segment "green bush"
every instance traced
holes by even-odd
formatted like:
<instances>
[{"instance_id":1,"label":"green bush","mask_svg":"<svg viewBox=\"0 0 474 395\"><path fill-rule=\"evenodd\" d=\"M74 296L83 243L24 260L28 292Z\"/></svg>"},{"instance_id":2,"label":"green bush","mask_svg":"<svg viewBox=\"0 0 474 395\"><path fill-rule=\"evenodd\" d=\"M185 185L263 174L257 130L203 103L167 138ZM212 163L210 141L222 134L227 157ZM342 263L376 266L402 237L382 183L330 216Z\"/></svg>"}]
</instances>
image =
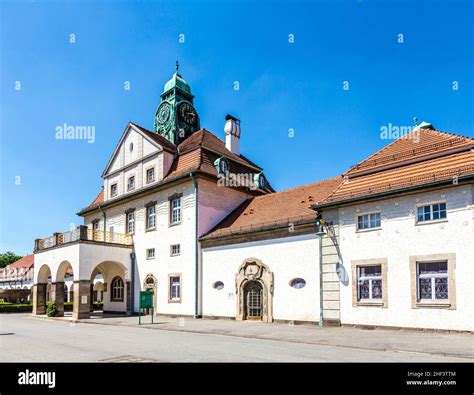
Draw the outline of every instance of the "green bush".
<instances>
[{"instance_id":1,"label":"green bush","mask_svg":"<svg viewBox=\"0 0 474 395\"><path fill-rule=\"evenodd\" d=\"M50 317L55 317L58 315L59 311L59 310L58 306L54 303L48 303L46 311L47 316Z\"/></svg>"},{"instance_id":2,"label":"green bush","mask_svg":"<svg viewBox=\"0 0 474 395\"><path fill-rule=\"evenodd\" d=\"M32 312L32 305L30 304L0 304L0 313L19 313Z\"/></svg>"}]
</instances>

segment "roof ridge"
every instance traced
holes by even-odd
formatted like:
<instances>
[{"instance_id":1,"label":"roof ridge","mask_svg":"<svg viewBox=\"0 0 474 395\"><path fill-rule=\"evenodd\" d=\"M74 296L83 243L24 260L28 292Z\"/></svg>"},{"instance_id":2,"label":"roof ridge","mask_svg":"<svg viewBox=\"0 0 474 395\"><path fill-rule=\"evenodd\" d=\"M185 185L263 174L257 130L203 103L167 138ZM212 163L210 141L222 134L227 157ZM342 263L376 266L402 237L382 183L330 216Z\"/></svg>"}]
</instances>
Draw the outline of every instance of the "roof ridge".
<instances>
[{"instance_id":1,"label":"roof ridge","mask_svg":"<svg viewBox=\"0 0 474 395\"><path fill-rule=\"evenodd\" d=\"M383 155L383 152L388 150L392 145L402 140L409 140L411 137L411 135L420 130L422 130L427 133L445 137L446 136L453 137L458 139L462 139L474 142L474 139L466 136L446 132L434 129L415 127L412 131L398 138L366 158L360 161L356 164L352 166L345 172L343 174L353 171L359 170L359 168L362 164L368 162L376 160L372 159L377 155L381 155L377 160L385 158L390 157L390 155ZM397 155L398 156L408 152L413 151L413 149L408 149L398 152ZM442 143L443 142L438 142L424 146L423 148L432 147ZM415 148L415 150L421 149L422 147L418 147L420 148Z\"/></svg>"},{"instance_id":2,"label":"roof ridge","mask_svg":"<svg viewBox=\"0 0 474 395\"><path fill-rule=\"evenodd\" d=\"M336 180L341 177L342 177L340 174L339 176L333 177L326 179L309 183L308 183L298 186L277 191L271 194L258 196L256 197L258 198L266 196L289 192L306 187L319 184L330 181Z\"/></svg>"}]
</instances>

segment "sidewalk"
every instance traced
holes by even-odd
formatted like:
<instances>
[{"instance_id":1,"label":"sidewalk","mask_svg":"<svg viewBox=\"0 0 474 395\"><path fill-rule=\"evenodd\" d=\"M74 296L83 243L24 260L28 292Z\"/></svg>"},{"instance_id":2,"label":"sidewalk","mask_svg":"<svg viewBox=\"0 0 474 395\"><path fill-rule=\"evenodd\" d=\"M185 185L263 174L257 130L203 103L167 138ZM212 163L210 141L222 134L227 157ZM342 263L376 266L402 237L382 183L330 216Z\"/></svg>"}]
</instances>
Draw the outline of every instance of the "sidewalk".
<instances>
[{"instance_id":1,"label":"sidewalk","mask_svg":"<svg viewBox=\"0 0 474 395\"><path fill-rule=\"evenodd\" d=\"M151 316L143 316L140 328L151 330L176 331L272 340L308 344L314 344L368 350L409 352L466 358L466 362L474 362L474 338L473 334L453 333L419 332L410 330L377 329L371 330L347 327L320 327L316 325L292 325L277 323L270 324L250 321L240 321L220 319L202 319L184 318L154 317L154 323L151 325ZM138 327L138 317L122 316L108 317L94 316L90 319L79 320L75 323L84 324ZM55 320L71 321L71 317L55 318ZM48 319L52 318L31 316L31 318Z\"/></svg>"}]
</instances>

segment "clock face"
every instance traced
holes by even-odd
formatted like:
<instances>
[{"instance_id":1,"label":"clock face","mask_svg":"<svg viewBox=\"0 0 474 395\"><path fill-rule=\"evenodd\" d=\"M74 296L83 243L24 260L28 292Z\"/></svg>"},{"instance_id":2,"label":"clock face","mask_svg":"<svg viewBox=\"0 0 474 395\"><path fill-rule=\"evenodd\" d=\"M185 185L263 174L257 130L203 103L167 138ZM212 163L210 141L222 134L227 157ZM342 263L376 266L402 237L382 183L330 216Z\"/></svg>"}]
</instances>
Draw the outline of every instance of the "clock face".
<instances>
[{"instance_id":1,"label":"clock face","mask_svg":"<svg viewBox=\"0 0 474 395\"><path fill-rule=\"evenodd\" d=\"M160 105L160 106L157 112L157 119L160 124L162 124L166 123L169 119L171 115L171 105L165 102Z\"/></svg>"},{"instance_id":2,"label":"clock face","mask_svg":"<svg viewBox=\"0 0 474 395\"><path fill-rule=\"evenodd\" d=\"M192 106L190 104L186 103L181 103L178 110L179 116L182 121L189 125L195 125L197 121L197 116L196 112Z\"/></svg>"}]
</instances>

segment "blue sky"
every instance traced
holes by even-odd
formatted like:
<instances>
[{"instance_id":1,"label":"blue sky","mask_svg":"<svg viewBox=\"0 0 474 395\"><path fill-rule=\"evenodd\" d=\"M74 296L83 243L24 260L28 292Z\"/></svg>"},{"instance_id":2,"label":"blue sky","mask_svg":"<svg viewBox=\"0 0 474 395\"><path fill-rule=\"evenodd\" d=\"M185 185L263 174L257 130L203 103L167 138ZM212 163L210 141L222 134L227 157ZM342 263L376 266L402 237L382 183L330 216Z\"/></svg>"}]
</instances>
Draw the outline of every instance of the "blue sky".
<instances>
[{"instance_id":1,"label":"blue sky","mask_svg":"<svg viewBox=\"0 0 474 395\"><path fill-rule=\"evenodd\" d=\"M223 139L224 116L229 112L242 120L241 152L264 168L268 179L279 190L337 175L390 142L380 138L380 127L391 124L401 126L411 125L414 116L432 122L437 129L473 137L473 6L471 1L261 1L255 2L233 1L2 1L0 49L1 205L0 251L12 250L22 255L32 251L34 240L82 223L75 213L89 204L101 188L101 174L129 120L151 129L163 85L174 71L175 59L179 57L181 74L191 84L202 125ZM55 127L64 124L96 126L96 138L93 144L83 140L55 140ZM234 91L234 81L239 81L240 91ZM130 91L124 89L125 80L130 82ZM294 138L287 136L290 128L294 129ZM349 82L349 90L343 90L344 81ZM185 42L179 43L180 34L184 34ZM289 34L294 34L294 43L289 42ZM453 91L453 81L457 81L458 89ZM70 42L71 33L75 35L75 43Z\"/></svg>"}]
</instances>

